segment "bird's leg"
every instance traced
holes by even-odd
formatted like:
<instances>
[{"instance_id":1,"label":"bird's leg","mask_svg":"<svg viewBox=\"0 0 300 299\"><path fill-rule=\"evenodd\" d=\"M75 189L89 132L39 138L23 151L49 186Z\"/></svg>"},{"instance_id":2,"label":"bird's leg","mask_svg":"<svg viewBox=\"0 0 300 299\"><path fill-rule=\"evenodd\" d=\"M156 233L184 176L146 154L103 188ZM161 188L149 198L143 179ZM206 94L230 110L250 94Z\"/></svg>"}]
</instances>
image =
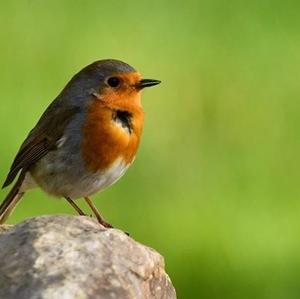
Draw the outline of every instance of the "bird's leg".
<instances>
[{"instance_id":1,"label":"bird's leg","mask_svg":"<svg viewBox=\"0 0 300 299\"><path fill-rule=\"evenodd\" d=\"M67 197L65 197L65 198L77 212L79 215L86 216L85 214L80 208L71 198Z\"/></svg>"},{"instance_id":2,"label":"bird's leg","mask_svg":"<svg viewBox=\"0 0 300 299\"><path fill-rule=\"evenodd\" d=\"M93 212L97 219L100 224L107 228L112 228L114 227L103 219L105 218L103 218L98 210L89 197L84 197L85 200Z\"/></svg>"}]
</instances>

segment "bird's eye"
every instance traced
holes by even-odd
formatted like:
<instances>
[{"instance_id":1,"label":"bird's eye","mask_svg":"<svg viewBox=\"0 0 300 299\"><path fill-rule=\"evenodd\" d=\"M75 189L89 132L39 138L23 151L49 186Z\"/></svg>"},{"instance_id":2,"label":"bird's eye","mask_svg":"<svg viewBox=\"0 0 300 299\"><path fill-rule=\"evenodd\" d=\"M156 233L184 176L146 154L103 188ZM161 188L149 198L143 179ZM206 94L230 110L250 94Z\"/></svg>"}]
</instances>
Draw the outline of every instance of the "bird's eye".
<instances>
[{"instance_id":1,"label":"bird's eye","mask_svg":"<svg viewBox=\"0 0 300 299\"><path fill-rule=\"evenodd\" d=\"M107 81L107 83L109 86L114 88L119 86L120 82L120 79L116 77L110 77Z\"/></svg>"}]
</instances>

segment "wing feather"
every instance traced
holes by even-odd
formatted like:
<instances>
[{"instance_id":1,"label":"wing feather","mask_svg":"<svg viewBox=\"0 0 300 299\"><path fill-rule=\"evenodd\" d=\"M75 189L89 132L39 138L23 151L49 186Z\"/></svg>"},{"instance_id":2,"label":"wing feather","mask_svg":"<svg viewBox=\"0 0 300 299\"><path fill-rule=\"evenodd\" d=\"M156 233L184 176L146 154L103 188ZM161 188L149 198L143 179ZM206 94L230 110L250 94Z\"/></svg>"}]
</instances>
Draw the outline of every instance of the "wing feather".
<instances>
[{"instance_id":1,"label":"wing feather","mask_svg":"<svg viewBox=\"0 0 300 299\"><path fill-rule=\"evenodd\" d=\"M76 113L80 111L80 107L72 107L65 105L56 99L46 110L36 125L31 131L21 146L11 166L10 170L2 187L3 188L11 184L21 169L26 171L50 151L56 148L56 142L61 138L68 123Z\"/></svg>"}]
</instances>

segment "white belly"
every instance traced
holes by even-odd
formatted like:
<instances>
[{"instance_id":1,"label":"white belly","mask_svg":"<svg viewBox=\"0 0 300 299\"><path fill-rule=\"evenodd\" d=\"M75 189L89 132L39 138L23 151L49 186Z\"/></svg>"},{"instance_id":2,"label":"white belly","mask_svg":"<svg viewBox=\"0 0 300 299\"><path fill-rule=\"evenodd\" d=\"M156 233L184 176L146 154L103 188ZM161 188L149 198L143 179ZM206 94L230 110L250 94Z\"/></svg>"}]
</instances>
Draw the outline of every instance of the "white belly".
<instances>
[{"instance_id":1,"label":"white belly","mask_svg":"<svg viewBox=\"0 0 300 299\"><path fill-rule=\"evenodd\" d=\"M58 197L69 197L73 199L89 196L95 193L103 190L111 185L123 175L128 168L130 164L126 165L123 159L119 158L107 169L104 171L99 171L94 173L83 171L71 174L66 171L61 171L53 172L53 164L49 168L45 165L34 172L33 178L29 175L27 176L26 185L22 185L22 190L25 191L33 186L32 181L34 180L38 186L42 188L45 192ZM50 168L50 172L46 170Z\"/></svg>"},{"instance_id":2,"label":"white belly","mask_svg":"<svg viewBox=\"0 0 300 299\"><path fill-rule=\"evenodd\" d=\"M87 196L91 195L95 193L103 190L111 185L119 179L125 173L129 166L129 163L127 166L122 159L119 159L114 162L110 168L105 171L99 172L92 174L88 175L87 177L80 181L78 188L71 188L68 193L71 198L75 198Z\"/></svg>"}]
</instances>

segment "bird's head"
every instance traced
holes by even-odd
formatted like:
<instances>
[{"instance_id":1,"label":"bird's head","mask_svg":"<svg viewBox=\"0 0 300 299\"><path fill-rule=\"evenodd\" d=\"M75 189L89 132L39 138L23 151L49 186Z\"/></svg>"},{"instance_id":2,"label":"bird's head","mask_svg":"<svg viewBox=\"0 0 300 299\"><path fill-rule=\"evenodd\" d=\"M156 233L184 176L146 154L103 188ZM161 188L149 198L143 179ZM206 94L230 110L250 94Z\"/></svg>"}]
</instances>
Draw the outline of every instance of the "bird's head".
<instances>
[{"instance_id":1,"label":"bird's head","mask_svg":"<svg viewBox=\"0 0 300 299\"><path fill-rule=\"evenodd\" d=\"M72 78L65 88L62 93L69 93L68 98L73 100L75 105L79 105L92 101L101 101L106 106L118 109L124 109L128 106L136 105L140 106L140 94L143 89L149 87L159 84L160 80L150 79L143 79L140 73L136 71L133 67L119 60L108 59L106 60L100 60L93 63L84 68Z\"/></svg>"}]
</instances>

